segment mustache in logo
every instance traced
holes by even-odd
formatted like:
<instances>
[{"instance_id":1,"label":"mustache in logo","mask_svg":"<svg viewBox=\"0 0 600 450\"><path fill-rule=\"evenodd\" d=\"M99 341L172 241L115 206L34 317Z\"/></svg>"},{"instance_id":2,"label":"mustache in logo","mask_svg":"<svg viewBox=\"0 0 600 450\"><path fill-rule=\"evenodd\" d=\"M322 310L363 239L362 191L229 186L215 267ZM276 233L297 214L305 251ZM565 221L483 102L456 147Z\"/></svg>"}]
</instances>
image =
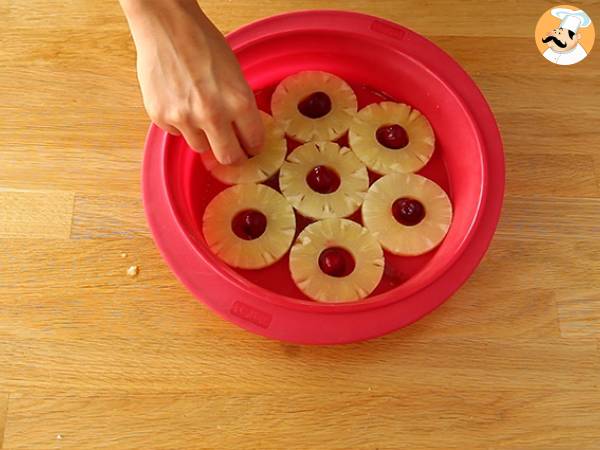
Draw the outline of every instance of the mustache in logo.
<instances>
[{"instance_id":1,"label":"mustache in logo","mask_svg":"<svg viewBox=\"0 0 600 450\"><path fill-rule=\"evenodd\" d=\"M553 41L557 46L561 48L565 48L567 45L567 44L562 42L557 38L554 36L548 36L542 39L543 44L544 43L547 43L551 41Z\"/></svg>"}]
</instances>

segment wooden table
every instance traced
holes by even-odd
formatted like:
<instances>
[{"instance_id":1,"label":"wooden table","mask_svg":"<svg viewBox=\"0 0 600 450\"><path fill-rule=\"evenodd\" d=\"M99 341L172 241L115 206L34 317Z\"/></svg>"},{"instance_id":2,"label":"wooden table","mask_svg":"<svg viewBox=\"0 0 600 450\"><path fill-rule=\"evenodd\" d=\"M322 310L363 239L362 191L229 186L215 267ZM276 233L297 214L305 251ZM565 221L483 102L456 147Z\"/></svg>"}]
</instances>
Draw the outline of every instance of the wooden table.
<instances>
[{"instance_id":1,"label":"wooden table","mask_svg":"<svg viewBox=\"0 0 600 450\"><path fill-rule=\"evenodd\" d=\"M3 0L0 4L0 447L7 449L70 449L311 448L600 449L600 42L587 60L575 67L552 66L538 54L533 41L533 26L549 2L293 0L204 0L205 9L225 33L251 20L286 10L323 7L361 10L397 21L432 39L461 63L481 87L499 120L506 148L508 181L503 219L489 253L471 280L446 304L415 325L372 342L340 347L304 347L272 342L243 331L213 315L179 284L159 255L145 225L139 191L140 162L147 121L136 85L134 50L117 2L38 0ZM600 3L589 1L583 7L600 25ZM132 264L140 267L136 279L125 275Z\"/></svg>"}]
</instances>

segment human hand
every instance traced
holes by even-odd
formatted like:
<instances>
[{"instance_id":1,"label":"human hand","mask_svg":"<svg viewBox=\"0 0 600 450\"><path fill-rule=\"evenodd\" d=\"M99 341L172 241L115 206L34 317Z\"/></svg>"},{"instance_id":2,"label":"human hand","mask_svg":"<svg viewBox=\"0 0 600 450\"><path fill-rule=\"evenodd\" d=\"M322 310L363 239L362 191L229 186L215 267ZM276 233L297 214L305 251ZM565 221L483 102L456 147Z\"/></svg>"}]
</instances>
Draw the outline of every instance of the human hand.
<instances>
[{"instance_id":1,"label":"human hand","mask_svg":"<svg viewBox=\"0 0 600 450\"><path fill-rule=\"evenodd\" d=\"M236 58L222 35L201 11L195 0L174 0L169 2L146 0L120 0L128 20L137 50L137 72L145 107L152 121L171 134L182 134L190 146L199 152L211 148L217 160L223 164L230 164L246 158L246 152L253 154L263 144L264 132L253 93L244 78Z\"/></svg>"}]
</instances>

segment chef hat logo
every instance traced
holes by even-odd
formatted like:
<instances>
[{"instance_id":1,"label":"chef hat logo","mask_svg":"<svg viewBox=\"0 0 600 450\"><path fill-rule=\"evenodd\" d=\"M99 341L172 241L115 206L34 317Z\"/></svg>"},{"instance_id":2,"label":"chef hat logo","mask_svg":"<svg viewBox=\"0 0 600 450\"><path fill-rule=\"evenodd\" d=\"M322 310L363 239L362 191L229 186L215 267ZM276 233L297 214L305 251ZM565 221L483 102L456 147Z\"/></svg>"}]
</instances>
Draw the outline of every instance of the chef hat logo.
<instances>
[{"instance_id":1,"label":"chef hat logo","mask_svg":"<svg viewBox=\"0 0 600 450\"><path fill-rule=\"evenodd\" d=\"M566 8L554 8L551 10L551 14L561 20L560 28L570 30L577 34L580 27L587 28L591 24L591 20L589 16L582 10L573 10Z\"/></svg>"},{"instance_id":2,"label":"chef hat logo","mask_svg":"<svg viewBox=\"0 0 600 450\"><path fill-rule=\"evenodd\" d=\"M594 43L595 33L593 22L589 15L584 10L567 5L559 5L548 10L540 17L535 32L535 38L538 49L545 59L557 65L572 65L586 59L591 50Z\"/></svg>"}]
</instances>

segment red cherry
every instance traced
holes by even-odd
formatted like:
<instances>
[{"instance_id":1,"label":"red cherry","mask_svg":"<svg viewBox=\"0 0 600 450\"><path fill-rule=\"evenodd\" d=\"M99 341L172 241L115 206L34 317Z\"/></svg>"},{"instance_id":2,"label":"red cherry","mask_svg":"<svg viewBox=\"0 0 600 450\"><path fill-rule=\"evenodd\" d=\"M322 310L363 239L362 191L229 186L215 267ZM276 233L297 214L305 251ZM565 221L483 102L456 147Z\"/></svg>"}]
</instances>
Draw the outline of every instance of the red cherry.
<instances>
[{"instance_id":1,"label":"red cherry","mask_svg":"<svg viewBox=\"0 0 600 450\"><path fill-rule=\"evenodd\" d=\"M327 275L335 277L343 277L353 273L355 266L355 262L352 254L348 251L340 247L331 247L322 251L319 257L319 267Z\"/></svg>"},{"instance_id":2,"label":"red cherry","mask_svg":"<svg viewBox=\"0 0 600 450\"><path fill-rule=\"evenodd\" d=\"M325 166L320 165L313 168L308 174L306 178L306 181L310 188L315 191L322 194L327 194L335 192L339 188L341 181L339 175L333 170Z\"/></svg>"},{"instance_id":3,"label":"red cherry","mask_svg":"<svg viewBox=\"0 0 600 450\"><path fill-rule=\"evenodd\" d=\"M408 136L405 129L399 125L395 124L380 127L376 133L376 137L379 143L384 146L391 149L399 149L403 148L407 146L409 142Z\"/></svg>"},{"instance_id":4,"label":"red cherry","mask_svg":"<svg viewBox=\"0 0 600 450\"><path fill-rule=\"evenodd\" d=\"M332 104L330 98L326 93L319 91L311 94L298 103L298 109L300 113L309 118L316 119L324 116L330 112Z\"/></svg>"},{"instance_id":5,"label":"red cherry","mask_svg":"<svg viewBox=\"0 0 600 450\"><path fill-rule=\"evenodd\" d=\"M266 216L260 212L255 210L245 210L238 213L232 220L232 229L239 238L246 240L252 240L261 236L265 231L267 224Z\"/></svg>"},{"instance_id":6,"label":"red cherry","mask_svg":"<svg viewBox=\"0 0 600 450\"><path fill-rule=\"evenodd\" d=\"M405 197L396 200L392 206L392 214L398 222L406 226L414 226L421 222L425 216L425 209L422 203L417 200Z\"/></svg>"}]
</instances>

